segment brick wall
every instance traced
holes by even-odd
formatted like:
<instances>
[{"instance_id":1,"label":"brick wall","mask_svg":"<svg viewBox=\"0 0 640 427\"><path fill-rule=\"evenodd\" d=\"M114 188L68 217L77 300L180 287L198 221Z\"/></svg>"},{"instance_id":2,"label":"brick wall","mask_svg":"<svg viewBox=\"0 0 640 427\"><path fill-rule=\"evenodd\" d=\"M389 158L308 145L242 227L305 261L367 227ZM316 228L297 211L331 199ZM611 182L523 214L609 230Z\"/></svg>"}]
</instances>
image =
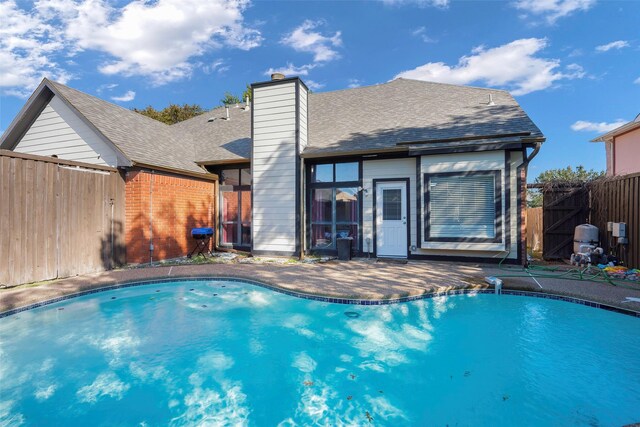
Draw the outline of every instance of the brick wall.
<instances>
[{"instance_id":1,"label":"brick wall","mask_svg":"<svg viewBox=\"0 0 640 427\"><path fill-rule=\"evenodd\" d=\"M126 173L125 186L126 214L125 227L126 263L145 263L151 260L150 243L154 244L153 261L183 256L188 254L194 246L190 233L192 227L214 227L214 183L189 177L137 170L131 170Z\"/></svg>"}]
</instances>

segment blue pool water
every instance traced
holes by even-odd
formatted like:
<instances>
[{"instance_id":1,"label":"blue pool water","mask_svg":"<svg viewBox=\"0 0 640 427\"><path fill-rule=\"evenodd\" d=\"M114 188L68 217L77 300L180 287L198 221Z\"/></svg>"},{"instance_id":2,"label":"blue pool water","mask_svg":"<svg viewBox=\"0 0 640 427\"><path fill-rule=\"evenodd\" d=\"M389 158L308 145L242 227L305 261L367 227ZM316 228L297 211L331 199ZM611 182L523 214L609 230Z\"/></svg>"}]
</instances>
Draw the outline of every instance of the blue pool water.
<instances>
[{"instance_id":1,"label":"blue pool water","mask_svg":"<svg viewBox=\"0 0 640 427\"><path fill-rule=\"evenodd\" d=\"M437 426L562 425L617 426L640 421L640 319L570 303L530 297L485 294L451 296L383 306L339 305L295 298L252 285L235 282L195 281L148 285L97 293L28 311L0 319L0 425L158 426L207 425L300 426L316 425Z\"/></svg>"}]
</instances>

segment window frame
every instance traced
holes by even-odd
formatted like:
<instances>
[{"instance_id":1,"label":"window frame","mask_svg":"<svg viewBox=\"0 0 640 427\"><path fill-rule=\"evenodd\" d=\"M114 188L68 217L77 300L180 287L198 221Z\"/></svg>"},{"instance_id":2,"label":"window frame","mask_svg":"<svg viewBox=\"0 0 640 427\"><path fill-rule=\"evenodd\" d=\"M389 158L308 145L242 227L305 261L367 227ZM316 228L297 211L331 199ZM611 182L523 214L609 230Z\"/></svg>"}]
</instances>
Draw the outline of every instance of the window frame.
<instances>
[{"instance_id":1,"label":"window frame","mask_svg":"<svg viewBox=\"0 0 640 427\"><path fill-rule=\"evenodd\" d=\"M241 221L243 216L242 197L243 192L249 192L252 200L252 176L249 184L244 183L242 177L242 171L248 169L250 174L252 169L247 165L241 165L237 166L221 168L218 172L221 176L226 171L238 171L239 185L223 185L221 179L219 185L219 199L218 228L219 236L218 243L221 248L229 248L243 250L250 250L252 242L246 243L242 243L242 229L245 222ZM232 192L237 194L238 202L238 216L237 221L223 221L223 192ZM237 243L223 242L223 228L225 224L236 224L237 228L236 235ZM249 228L251 229L252 225L252 213L250 212ZM230 187L232 190L223 190L224 187Z\"/></svg>"},{"instance_id":2,"label":"window frame","mask_svg":"<svg viewBox=\"0 0 640 427\"><path fill-rule=\"evenodd\" d=\"M423 189L422 194L424 198L423 207L423 216L424 222L423 231L424 233L423 242L457 242L480 243L502 243L503 239L503 215L502 202L503 198L502 191L502 169L490 170L458 172L423 173ZM494 179L494 207L495 211L494 224L494 231L495 233L493 238L464 237L432 237L430 234L430 221L431 217L430 202L430 186L429 182L431 177L473 177L476 176L492 176Z\"/></svg>"},{"instance_id":3,"label":"window frame","mask_svg":"<svg viewBox=\"0 0 640 427\"><path fill-rule=\"evenodd\" d=\"M307 207L306 220L306 241L305 246L311 253L332 255L337 253L337 227L341 225L357 225L357 245L352 246L352 252L356 253L361 253L362 241L363 201L364 193L360 190L362 187L362 163L361 159L348 158L350 159L330 160L307 163L306 179L307 181L306 190ZM320 248L312 246L312 224L330 225L329 223L319 222L312 222L313 189L332 189L332 222L330 223L332 227L333 241L330 248ZM341 188L355 188L359 190L356 192L358 199L358 206L357 211L358 217L356 222L337 222L336 201L336 191ZM343 163L356 163L358 168L358 179L353 181L336 181L336 165ZM319 165L333 165L333 182L313 182L314 168Z\"/></svg>"}]
</instances>

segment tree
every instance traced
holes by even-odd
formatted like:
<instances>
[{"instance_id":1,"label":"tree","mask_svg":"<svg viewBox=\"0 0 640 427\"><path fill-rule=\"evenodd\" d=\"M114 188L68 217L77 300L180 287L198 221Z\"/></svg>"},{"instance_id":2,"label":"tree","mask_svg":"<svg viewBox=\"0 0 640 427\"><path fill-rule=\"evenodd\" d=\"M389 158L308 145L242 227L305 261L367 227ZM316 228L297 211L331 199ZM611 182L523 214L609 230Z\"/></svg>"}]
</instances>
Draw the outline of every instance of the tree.
<instances>
[{"instance_id":1,"label":"tree","mask_svg":"<svg viewBox=\"0 0 640 427\"><path fill-rule=\"evenodd\" d=\"M565 168L551 169L543 172L535 179L535 183L540 184L549 184L556 183L560 184L573 183L573 184L584 183L604 177L605 171L586 170L582 165L578 165L574 171L570 165ZM543 203L543 193L538 189L532 189L527 192L527 206L531 208L534 207L541 207Z\"/></svg>"},{"instance_id":2,"label":"tree","mask_svg":"<svg viewBox=\"0 0 640 427\"><path fill-rule=\"evenodd\" d=\"M219 101L223 105L229 105L238 104L242 101L235 95L229 92L225 92L225 93L224 97Z\"/></svg>"},{"instance_id":3,"label":"tree","mask_svg":"<svg viewBox=\"0 0 640 427\"><path fill-rule=\"evenodd\" d=\"M134 111L169 125L180 122L204 113L205 111L202 107L196 104L191 105L185 104L181 106L175 104L171 104L162 110L157 110L151 106L147 106L145 109L139 110L135 108L132 110Z\"/></svg>"},{"instance_id":4,"label":"tree","mask_svg":"<svg viewBox=\"0 0 640 427\"><path fill-rule=\"evenodd\" d=\"M587 171L582 165L578 165L574 171L570 165L563 169L552 169L542 172L535 180L536 183L543 183L559 182L563 183L580 182L588 182L603 177L606 173L603 171L596 171L592 169Z\"/></svg>"},{"instance_id":5,"label":"tree","mask_svg":"<svg viewBox=\"0 0 640 427\"><path fill-rule=\"evenodd\" d=\"M245 91L243 92L242 97L243 101L246 101L248 97L250 103L252 99L252 94L251 85L247 83Z\"/></svg>"}]
</instances>

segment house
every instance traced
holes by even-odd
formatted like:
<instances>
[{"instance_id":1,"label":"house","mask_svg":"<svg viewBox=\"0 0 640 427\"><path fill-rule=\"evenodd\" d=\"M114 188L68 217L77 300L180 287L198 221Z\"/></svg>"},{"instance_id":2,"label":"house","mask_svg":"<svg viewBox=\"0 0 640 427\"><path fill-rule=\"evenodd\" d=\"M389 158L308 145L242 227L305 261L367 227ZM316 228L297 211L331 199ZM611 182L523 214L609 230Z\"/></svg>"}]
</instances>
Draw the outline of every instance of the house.
<instances>
[{"instance_id":1,"label":"house","mask_svg":"<svg viewBox=\"0 0 640 427\"><path fill-rule=\"evenodd\" d=\"M606 154L606 172L607 176L617 176L640 172L640 113L634 120L596 138L590 142L604 142Z\"/></svg>"},{"instance_id":2,"label":"house","mask_svg":"<svg viewBox=\"0 0 640 427\"><path fill-rule=\"evenodd\" d=\"M379 85L312 94L301 79L274 74L272 80L252 84L252 103L222 107L170 127L50 80L44 80L2 137L0 148L70 159L95 162L119 168L126 183L126 238L127 262L143 262L153 250L161 258L186 254L184 240L174 236L189 234L183 217L193 218L190 224L215 226L217 247L249 251L255 255L301 256L305 254L335 254L337 238L352 238L352 251L361 256L401 258L525 262L524 195L528 163L546 138L507 91L400 79Z\"/></svg>"}]
</instances>

